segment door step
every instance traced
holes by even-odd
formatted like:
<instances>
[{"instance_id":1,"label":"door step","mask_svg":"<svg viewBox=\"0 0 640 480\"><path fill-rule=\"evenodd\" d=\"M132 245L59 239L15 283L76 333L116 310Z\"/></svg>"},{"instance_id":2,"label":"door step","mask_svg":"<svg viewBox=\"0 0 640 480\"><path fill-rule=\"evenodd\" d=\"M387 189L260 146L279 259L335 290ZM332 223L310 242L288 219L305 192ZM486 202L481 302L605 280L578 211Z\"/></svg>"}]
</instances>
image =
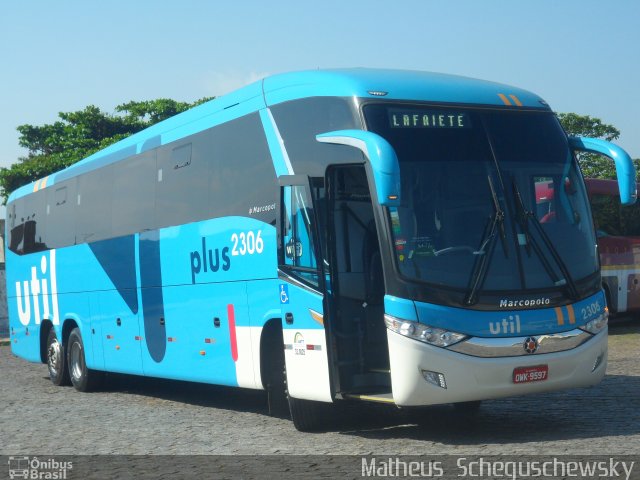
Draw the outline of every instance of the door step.
<instances>
[{"instance_id":1,"label":"door step","mask_svg":"<svg viewBox=\"0 0 640 480\"><path fill-rule=\"evenodd\" d=\"M376 373L381 373L390 374L390 369L374 368L372 368L368 371Z\"/></svg>"},{"instance_id":2,"label":"door step","mask_svg":"<svg viewBox=\"0 0 640 480\"><path fill-rule=\"evenodd\" d=\"M343 398L364 401L368 401L380 403L394 404L392 393L381 393L377 394L343 394Z\"/></svg>"}]
</instances>

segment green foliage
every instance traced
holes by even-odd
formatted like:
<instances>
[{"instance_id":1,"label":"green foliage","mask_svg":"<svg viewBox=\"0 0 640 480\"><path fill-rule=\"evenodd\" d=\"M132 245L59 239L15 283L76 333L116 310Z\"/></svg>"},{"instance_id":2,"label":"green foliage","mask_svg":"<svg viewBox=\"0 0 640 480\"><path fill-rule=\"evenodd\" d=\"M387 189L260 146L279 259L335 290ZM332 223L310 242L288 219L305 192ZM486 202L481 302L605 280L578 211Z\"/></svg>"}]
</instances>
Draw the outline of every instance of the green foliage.
<instances>
[{"instance_id":1,"label":"green foliage","mask_svg":"<svg viewBox=\"0 0 640 480\"><path fill-rule=\"evenodd\" d=\"M212 99L204 98L192 103L180 102L169 99L161 99L137 102L133 101L117 106L115 115L107 113L92 105L75 112L59 112L59 121L41 126L22 125L16 128L20 134L19 145L27 149L28 154L9 167L0 169L0 187L5 203L10 192L22 186L60 170L128 136L179 113Z\"/></svg>"},{"instance_id":2,"label":"green foliage","mask_svg":"<svg viewBox=\"0 0 640 480\"><path fill-rule=\"evenodd\" d=\"M586 115L584 116L573 113L559 113L558 117L563 127L569 136L574 136L596 138L601 138L610 141L617 139L620 135L620 131L612 125L602 123L600 119Z\"/></svg>"},{"instance_id":3,"label":"green foliage","mask_svg":"<svg viewBox=\"0 0 640 480\"><path fill-rule=\"evenodd\" d=\"M568 135L581 137L600 138L609 141L617 139L620 135L620 131L612 125L603 123L600 119L586 115L584 116L573 113L559 113L558 117L563 127ZM608 158L597 154L579 153L578 158L583 175L588 178L616 179L615 164Z\"/></svg>"}]
</instances>

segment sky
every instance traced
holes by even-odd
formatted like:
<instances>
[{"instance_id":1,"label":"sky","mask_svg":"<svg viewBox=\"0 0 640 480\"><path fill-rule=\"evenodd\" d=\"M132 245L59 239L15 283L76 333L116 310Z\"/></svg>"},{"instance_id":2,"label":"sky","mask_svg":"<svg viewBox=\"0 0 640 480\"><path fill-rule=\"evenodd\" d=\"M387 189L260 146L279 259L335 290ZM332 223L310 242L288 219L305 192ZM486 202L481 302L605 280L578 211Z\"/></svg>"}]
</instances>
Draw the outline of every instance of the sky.
<instances>
[{"instance_id":1,"label":"sky","mask_svg":"<svg viewBox=\"0 0 640 480\"><path fill-rule=\"evenodd\" d=\"M206 96L217 96L274 73L309 69L343 67L369 67L434 71L490 80L528 89L543 97L555 111L595 116L621 130L618 143L637 159L640 153L640 0L398 0L246 1L200 0L106 0L5 0L0 7L0 166L9 166L27 153L19 147L16 127L23 124L40 125L56 121L58 112L75 111L93 103L110 114L119 103L165 97L188 102Z\"/></svg>"}]
</instances>

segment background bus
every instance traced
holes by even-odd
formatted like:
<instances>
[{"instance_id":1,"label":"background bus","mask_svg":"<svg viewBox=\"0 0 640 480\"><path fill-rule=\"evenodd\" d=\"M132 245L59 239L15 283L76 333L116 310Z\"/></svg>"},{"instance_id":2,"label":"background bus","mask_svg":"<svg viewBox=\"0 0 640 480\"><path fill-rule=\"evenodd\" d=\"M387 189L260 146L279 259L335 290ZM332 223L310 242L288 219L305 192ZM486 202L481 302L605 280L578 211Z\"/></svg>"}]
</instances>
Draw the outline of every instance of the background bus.
<instances>
[{"instance_id":1,"label":"background bus","mask_svg":"<svg viewBox=\"0 0 640 480\"><path fill-rule=\"evenodd\" d=\"M640 309L640 205L624 206L620 205L618 185L615 180L585 179L590 201L598 242L603 283L608 303L611 313L618 314L629 312L637 313Z\"/></svg>"}]
</instances>

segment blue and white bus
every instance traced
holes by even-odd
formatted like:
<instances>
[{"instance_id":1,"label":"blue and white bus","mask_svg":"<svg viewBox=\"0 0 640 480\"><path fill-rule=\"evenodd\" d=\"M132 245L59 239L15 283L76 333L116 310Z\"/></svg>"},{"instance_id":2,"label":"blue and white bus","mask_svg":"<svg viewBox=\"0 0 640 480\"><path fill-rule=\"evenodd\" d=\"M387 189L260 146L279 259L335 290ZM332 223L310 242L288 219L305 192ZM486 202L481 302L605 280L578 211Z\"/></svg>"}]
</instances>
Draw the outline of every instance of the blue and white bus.
<instances>
[{"instance_id":1,"label":"blue and white bus","mask_svg":"<svg viewBox=\"0 0 640 480\"><path fill-rule=\"evenodd\" d=\"M326 404L345 399L386 402L400 407L452 403L474 410L484 399L592 385L604 377L607 360L607 311L601 284L597 247L585 186L574 151L602 152L616 162L621 202L635 202L635 172L629 156L617 146L599 140L568 138L546 102L532 93L505 85L432 73L357 69L301 72L273 76L192 109L123 140L66 169L13 192L8 203L7 279L12 350L29 361L47 363L52 382L85 391L97 387L106 371L268 390L271 396L286 391L293 422L301 431L319 427ZM553 185L555 194L542 219L536 207L536 184Z\"/></svg>"}]
</instances>

